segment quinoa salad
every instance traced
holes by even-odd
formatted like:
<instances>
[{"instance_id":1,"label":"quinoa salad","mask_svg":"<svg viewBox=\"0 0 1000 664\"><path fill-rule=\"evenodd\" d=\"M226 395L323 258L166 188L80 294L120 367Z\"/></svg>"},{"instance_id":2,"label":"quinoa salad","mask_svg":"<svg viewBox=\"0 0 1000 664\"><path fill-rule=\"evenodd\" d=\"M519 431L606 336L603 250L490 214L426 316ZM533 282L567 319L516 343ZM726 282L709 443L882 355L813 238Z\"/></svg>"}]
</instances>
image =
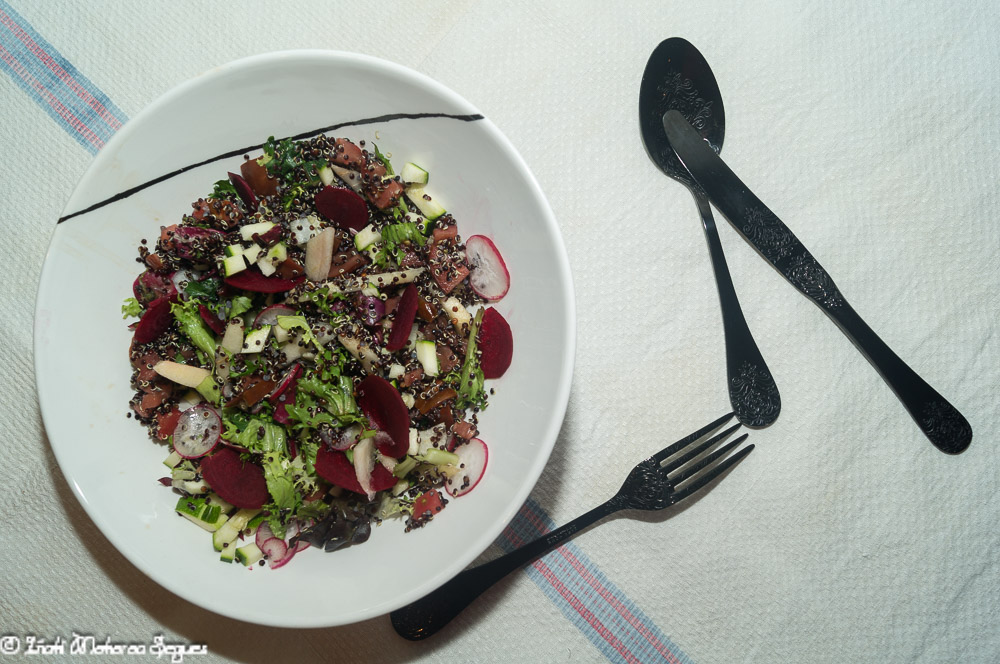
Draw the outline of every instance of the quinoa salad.
<instances>
[{"instance_id":1,"label":"quinoa salad","mask_svg":"<svg viewBox=\"0 0 1000 664\"><path fill-rule=\"evenodd\" d=\"M309 546L331 551L367 541L373 527L391 518L407 531L426 525L454 499L474 489L485 473L490 452L479 431L477 414L488 405L494 379L501 378L512 362L513 342L510 326L493 304L505 297L511 281L501 254L489 236L460 236L458 222L428 187L437 186L423 167L409 161L397 169L375 144L322 135L302 141L268 139L259 155L246 155L238 173L228 173L176 223L162 228L154 242L142 239L137 260L143 268L121 310L133 333L129 353L134 393L129 412L167 454L159 482L176 494L176 513L211 533L212 546L222 561L279 568Z\"/></svg>"}]
</instances>

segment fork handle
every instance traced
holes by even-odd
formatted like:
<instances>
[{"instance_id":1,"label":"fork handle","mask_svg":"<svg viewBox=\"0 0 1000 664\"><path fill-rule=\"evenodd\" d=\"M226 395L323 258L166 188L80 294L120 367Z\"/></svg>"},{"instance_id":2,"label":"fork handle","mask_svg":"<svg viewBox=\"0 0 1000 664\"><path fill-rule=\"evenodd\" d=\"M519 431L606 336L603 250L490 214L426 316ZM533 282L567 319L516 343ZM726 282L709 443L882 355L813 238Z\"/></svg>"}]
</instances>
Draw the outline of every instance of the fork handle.
<instances>
[{"instance_id":1,"label":"fork handle","mask_svg":"<svg viewBox=\"0 0 1000 664\"><path fill-rule=\"evenodd\" d=\"M436 633L483 593L507 575L548 552L593 523L623 508L615 499L611 499L552 532L548 533L513 551L482 565L465 570L429 594L414 602L391 613L390 617L393 627L402 637L414 641L422 640Z\"/></svg>"}]
</instances>

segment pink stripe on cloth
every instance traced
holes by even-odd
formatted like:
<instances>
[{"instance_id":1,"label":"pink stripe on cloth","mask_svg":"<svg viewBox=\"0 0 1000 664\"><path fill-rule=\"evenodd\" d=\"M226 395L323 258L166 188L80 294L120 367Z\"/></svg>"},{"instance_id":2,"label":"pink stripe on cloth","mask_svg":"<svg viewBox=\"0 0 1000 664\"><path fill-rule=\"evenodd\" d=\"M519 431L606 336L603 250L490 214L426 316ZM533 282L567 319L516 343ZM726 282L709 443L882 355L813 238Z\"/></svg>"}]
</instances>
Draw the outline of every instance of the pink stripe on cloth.
<instances>
[{"instance_id":1,"label":"pink stripe on cloth","mask_svg":"<svg viewBox=\"0 0 1000 664\"><path fill-rule=\"evenodd\" d=\"M43 98L59 117L66 121L69 126L83 137L92 145L99 149L104 146L104 141L99 137L69 109L64 105L17 61L13 54L0 45L0 58L6 63L21 77L23 81L31 87Z\"/></svg>"},{"instance_id":2,"label":"pink stripe on cloth","mask_svg":"<svg viewBox=\"0 0 1000 664\"><path fill-rule=\"evenodd\" d=\"M17 39L26 46L28 50L44 64L103 120L114 130L120 129L122 125L121 121L116 117L96 98L80 85L78 81L68 72L40 45L8 14L0 7L0 25L6 26Z\"/></svg>"},{"instance_id":3,"label":"pink stripe on cloth","mask_svg":"<svg viewBox=\"0 0 1000 664\"><path fill-rule=\"evenodd\" d=\"M554 550L563 557L590 587L594 589L608 604L656 649L670 664L679 664L679 661L674 654L647 626L644 622L633 614L626 605L619 600L598 578L593 575L587 565L583 564L567 547L562 546ZM538 530L540 535L549 532L549 528L531 506L523 512L526 517Z\"/></svg>"},{"instance_id":4,"label":"pink stripe on cloth","mask_svg":"<svg viewBox=\"0 0 1000 664\"><path fill-rule=\"evenodd\" d=\"M561 595L586 623L627 661L642 664L640 660L609 630L557 576L542 559L531 564L551 585L553 589ZM510 538L515 546L521 546L524 542L515 534L510 532Z\"/></svg>"}]
</instances>

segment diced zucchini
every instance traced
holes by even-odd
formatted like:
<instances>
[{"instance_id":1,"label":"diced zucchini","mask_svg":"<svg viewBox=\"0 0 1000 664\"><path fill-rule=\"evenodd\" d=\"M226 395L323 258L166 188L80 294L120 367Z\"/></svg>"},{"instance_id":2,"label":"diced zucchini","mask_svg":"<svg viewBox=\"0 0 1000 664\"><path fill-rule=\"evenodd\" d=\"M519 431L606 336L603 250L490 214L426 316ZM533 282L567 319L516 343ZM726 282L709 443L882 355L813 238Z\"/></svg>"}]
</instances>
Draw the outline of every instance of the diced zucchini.
<instances>
[{"instance_id":1,"label":"diced zucchini","mask_svg":"<svg viewBox=\"0 0 1000 664\"><path fill-rule=\"evenodd\" d=\"M375 229L373 224L371 224L361 230L355 235L354 240L355 246L358 251L361 251L366 249L376 242L380 241L382 238L381 234Z\"/></svg>"},{"instance_id":2,"label":"diced zucchini","mask_svg":"<svg viewBox=\"0 0 1000 664\"><path fill-rule=\"evenodd\" d=\"M222 551L226 548L226 544L230 544L234 543L242 531L247 525L249 521L260 513L260 509L253 509L245 508L239 510L221 525L213 534L213 545L216 551Z\"/></svg>"},{"instance_id":3,"label":"diced zucchini","mask_svg":"<svg viewBox=\"0 0 1000 664\"><path fill-rule=\"evenodd\" d=\"M441 301L441 307L458 332L466 336L470 329L472 321L472 316L460 301L455 296L451 296Z\"/></svg>"},{"instance_id":4,"label":"diced zucchini","mask_svg":"<svg viewBox=\"0 0 1000 664\"><path fill-rule=\"evenodd\" d=\"M232 563L235 558L236 552L235 542L231 542L224 545L224 546L220 554L220 561L227 563Z\"/></svg>"},{"instance_id":5,"label":"diced zucchini","mask_svg":"<svg viewBox=\"0 0 1000 664\"><path fill-rule=\"evenodd\" d=\"M216 405L220 403L221 399L221 394L219 388L211 374L203 379L196 388L199 393L210 403Z\"/></svg>"},{"instance_id":6,"label":"diced zucchini","mask_svg":"<svg viewBox=\"0 0 1000 664\"><path fill-rule=\"evenodd\" d=\"M265 344L270 333L271 325L266 325L253 329L245 336L242 348L240 353L259 353L265 348Z\"/></svg>"},{"instance_id":7,"label":"diced zucchini","mask_svg":"<svg viewBox=\"0 0 1000 664\"><path fill-rule=\"evenodd\" d=\"M408 184L413 184L424 185L428 183L429 177L427 171L412 162L408 162L403 167L400 173L400 177L403 183Z\"/></svg>"},{"instance_id":8,"label":"diced zucchini","mask_svg":"<svg viewBox=\"0 0 1000 664\"><path fill-rule=\"evenodd\" d=\"M393 363L389 369L388 375L388 379L392 380L397 379L401 377L405 374L405 367L398 363Z\"/></svg>"},{"instance_id":9,"label":"diced zucchini","mask_svg":"<svg viewBox=\"0 0 1000 664\"><path fill-rule=\"evenodd\" d=\"M183 459L176 451L172 451L168 456L163 462L168 468L173 468L179 464Z\"/></svg>"},{"instance_id":10,"label":"diced zucchini","mask_svg":"<svg viewBox=\"0 0 1000 664\"><path fill-rule=\"evenodd\" d=\"M317 170L317 174L324 186L328 186L332 184L334 179L334 173L332 169L327 165L323 165Z\"/></svg>"},{"instance_id":11,"label":"diced zucchini","mask_svg":"<svg viewBox=\"0 0 1000 664\"><path fill-rule=\"evenodd\" d=\"M243 253L243 246L240 244L233 244L225 247L224 249L224 253L226 257L230 257L239 255Z\"/></svg>"},{"instance_id":12,"label":"diced zucchini","mask_svg":"<svg viewBox=\"0 0 1000 664\"><path fill-rule=\"evenodd\" d=\"M243 255L249 265L256 263L263 253L263 248L256 243L250 243L252 244L243 251Z\"/></svg>"},{"instance_id":13,"label":"diced zucchini","mask_svg":"<svg viewBox=\"0 0 1000 664\"><path fill-rule=\"evenodd\" d=\"M440 217L446 212L445 208L440 205L430 197L422 186L411 186L406 188L405 192L407 197L428 220L433 221Z\"/></svg>"},{"instance_id":14,"label":"diced zucchini","mask_svg":"<svg viewBox=\"0 0 1000 664\"><path fill-rule=\"evenodd\" d=\"M429 376L437 376L439 372L439 368L435 342L428 340L420 340L416 342L417 359L421 363L424 373Z\"/></svg>"},{"instance_id":15,"label":"diced zucchini","mask_svg":"<svg viewBox=\"0 0 1000 664\"><path fill-rule=\"evenodd\" d=\"M278 266L287 259L287 246L282 242L278 242L269 249L262 257L258 259L257 264L261 271L265 276L269 276L275 273Z\"/></svg>"},{"instance_id":16,"label":"diced zucchini","mask_svg":"<svg viewBox=\"0 0 1000 664\"><path fill-rule=\"evenodd\" d=\"M213 533L228 521L220 506L209 502L204 496L194 497L182 496L178 501L175 507L176 512L208 531Z\"/></svg>"},{"instance_id":17,"label":"diced zucchini","mask_svg":"<svg viewBox=\"0 0 1000 664\"><path fill-rule=\"evenodd\" d=\"M232 256L227 256L223 261L223 270L224 276L231 276L248 268L246 261L242 252L240 254Z\"/></svg>"},{"instance_id":18,"label":"diced zucchini","mask_svg":"<svg viewBox=\"0 0 1000 664\"><path fill-rule=\"evenodd\" d=\"M262 235L275 226L274 222L265 221L263 222L248 224L240 228L240 234L243 240L250 242L255 234Z\"/></svg>"},{"instance_id":19,"label":"diced zucchini","mask_svg":"<svg viewBox=\"0 0 1000 664\"><path fill-rule=\"evenodd\" d=\"M253 541L243 546L235 549L235 553L236 559L244 565L248 567L255 564L263 558L263 553Z\"/></svg>"}]
</instances>

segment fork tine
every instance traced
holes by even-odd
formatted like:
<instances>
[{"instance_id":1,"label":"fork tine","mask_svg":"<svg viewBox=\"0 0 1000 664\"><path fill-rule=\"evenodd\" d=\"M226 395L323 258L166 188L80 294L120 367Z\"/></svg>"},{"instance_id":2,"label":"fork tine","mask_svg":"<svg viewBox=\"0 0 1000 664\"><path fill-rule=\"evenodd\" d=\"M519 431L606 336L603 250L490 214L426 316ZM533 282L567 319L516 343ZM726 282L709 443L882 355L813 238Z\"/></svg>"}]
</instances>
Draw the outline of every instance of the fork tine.
<instances>
[{"instance_id":1,"label":"fork tine","mask_svg":"<svg viewBox=\"0 0 1000 664\"><path fill-rule=\"evenodd\" d=\"M678 502L699 490L731 467L739 462L744 458L754 449L754 445L750 444L705 473L700 476L687 486L671 495L674 503ZM746 438L746 434L740 438L734 441L724 449L728 452L732 447ZM715 453L711 456L718 456Z\"/></svg>"},{"instance_id":2,"label":"fork tine","mask_svg":"<svg viewBox=\"0 0 1000 664\"><path fill-rule=\"evenodd\" d=\"M672 461L662 468L663 472L667 474L675 471L699 456L706 451L725 439L741 426L740 422L730 427L686 453L681 457ZM742 438L746 439L746 433Z\"/></svg>"},{"instance_id":3,"label":"fork tine","mask_svg":"<svg viewBox=\"0 0 1000 664\"><path fill-rule=\"evenodd\" d=\"M678 473L675 477L669 477L669 473L674 471L668 471L668 478L671 483L676 486L691 478L700 471L713 463L718 459L724 456L741 443L747 438L748 434L744 434L702 458L686 467L681 467Z\"/></svg>"},{"instance_id":4,"label":"fork tine","mask_svg":"<svg viewBox=\"0 0 1000 664\"><path fill-rule=\"evenodd\" d=\"M657 453L652 456L655 461L661 462L693 442L714 431L734 417L735 413L730 413L721 417L697 431L688 435L680 440Z\"/></svg>"}]
</instances>

